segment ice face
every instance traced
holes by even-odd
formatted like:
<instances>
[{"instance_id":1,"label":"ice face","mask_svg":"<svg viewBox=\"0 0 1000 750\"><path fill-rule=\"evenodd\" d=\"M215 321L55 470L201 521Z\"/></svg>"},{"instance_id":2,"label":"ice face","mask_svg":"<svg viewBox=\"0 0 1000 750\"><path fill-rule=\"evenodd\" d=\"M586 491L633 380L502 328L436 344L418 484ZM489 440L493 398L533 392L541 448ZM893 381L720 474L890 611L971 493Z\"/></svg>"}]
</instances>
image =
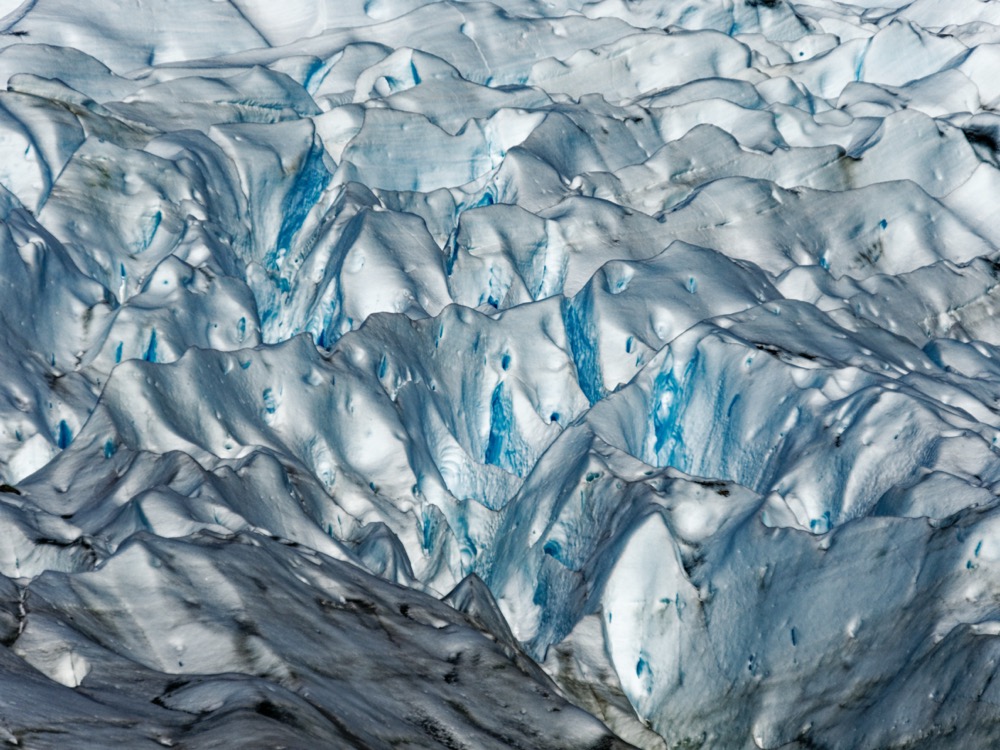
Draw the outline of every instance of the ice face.
<instances>
[{"instance_id":1,"label":"ice face","mask_svg":"<svg viewBox=\"0 0 1000 750\"><path fill-rule=\"evenodd\" d=\"M250 743L296 746L760 748L984 747L996 744L997 579L1000 412L998 69L1000 10L985 2L776 0L662 2L497 0L475 4L404 0L88 3L0 3L0 344L0 737L27 746Z\"/></svg>"}]
</instances>

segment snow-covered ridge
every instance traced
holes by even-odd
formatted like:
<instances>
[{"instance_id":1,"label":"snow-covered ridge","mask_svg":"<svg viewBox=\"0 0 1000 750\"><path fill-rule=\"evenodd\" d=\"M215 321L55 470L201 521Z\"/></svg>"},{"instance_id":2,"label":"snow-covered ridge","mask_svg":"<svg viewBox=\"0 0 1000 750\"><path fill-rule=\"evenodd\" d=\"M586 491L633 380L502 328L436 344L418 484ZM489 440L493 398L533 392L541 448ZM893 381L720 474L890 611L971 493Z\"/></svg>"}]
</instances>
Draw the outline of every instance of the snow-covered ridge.
<instances>
[{"instance_id":1,"label":"snow-covered ridge","mask_svg":"<svg viewBox=\"0 0 1000 750\"><path fill-rule=\"evenodd\" d=\"M942 748L999 742L997 562L1000 558L1000 324L1000 4L975 0L774 0L429 2L422 0L33 2L0 2L0 280L0 660L0 738L37 748L91 747L250 742L306 747Z\"/></svg>"}]
</instances>

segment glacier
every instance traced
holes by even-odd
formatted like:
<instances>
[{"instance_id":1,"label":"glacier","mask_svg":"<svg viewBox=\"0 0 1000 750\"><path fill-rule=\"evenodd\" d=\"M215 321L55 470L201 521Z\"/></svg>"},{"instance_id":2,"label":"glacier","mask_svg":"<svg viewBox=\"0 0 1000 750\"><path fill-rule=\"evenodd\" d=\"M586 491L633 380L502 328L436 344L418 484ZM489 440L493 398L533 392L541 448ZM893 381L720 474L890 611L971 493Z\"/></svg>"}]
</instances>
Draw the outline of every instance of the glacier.
<instances>
[{"instance_id":1,"label":"glacier","mask_svg":"<svg viewBox=\"0 0 1000 750\"><path fill-rule=\"evenodd\" d=\"M887 750L992 747L1000 741L1000 250L1000 4L978 0L294 0L275 5L255 0L0 0L0 449L0 742L27 748L183 747Z\"/></svg>"}]
</instances>

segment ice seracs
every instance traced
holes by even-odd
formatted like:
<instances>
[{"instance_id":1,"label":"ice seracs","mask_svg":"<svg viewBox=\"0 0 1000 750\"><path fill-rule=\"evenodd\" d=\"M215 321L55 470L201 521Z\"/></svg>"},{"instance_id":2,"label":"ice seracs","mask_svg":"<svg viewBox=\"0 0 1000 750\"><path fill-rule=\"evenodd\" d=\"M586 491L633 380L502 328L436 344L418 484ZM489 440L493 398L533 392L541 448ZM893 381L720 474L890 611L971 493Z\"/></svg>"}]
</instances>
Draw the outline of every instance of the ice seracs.
<instances>
[{"instance_id":1,"label":"ice seracs","mask_svg":"<svg viewBox=\"0 0 1000 750\"><path fill-rule=\"evenodd\" d=\"M225 738L264 744L439 747L852 748L986 746L996 742L996 498L1000 481L998 230L997 12L991 3L771 1L353 2L79 3L0 3L0 386L0 662L0 737L28 746L211 745Z\"/></svg>"}]
</instances>

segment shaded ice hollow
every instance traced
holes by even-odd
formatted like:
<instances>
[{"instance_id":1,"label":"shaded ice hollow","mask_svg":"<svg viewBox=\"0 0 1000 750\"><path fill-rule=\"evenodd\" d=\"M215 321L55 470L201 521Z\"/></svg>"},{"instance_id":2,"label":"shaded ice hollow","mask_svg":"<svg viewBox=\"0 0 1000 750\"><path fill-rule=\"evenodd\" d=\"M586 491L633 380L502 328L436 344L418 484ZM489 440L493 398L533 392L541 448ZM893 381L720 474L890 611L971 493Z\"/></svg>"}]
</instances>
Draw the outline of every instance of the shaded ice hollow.
<instances>
[{"instance_id":1,"label":"shaded ice hollow","mask_svg":"<svg viewBox=\"0 0 1000 750\"><path fill-rule=\"evenodd\" d=\"M186 747L875 749L992 747L1000 741L1000 322L1000 4L975 0L641 0L348 1L158 0L91 2L0 2L0 456L0 742L26 748Z\"/></svg>"}]
</instances>

